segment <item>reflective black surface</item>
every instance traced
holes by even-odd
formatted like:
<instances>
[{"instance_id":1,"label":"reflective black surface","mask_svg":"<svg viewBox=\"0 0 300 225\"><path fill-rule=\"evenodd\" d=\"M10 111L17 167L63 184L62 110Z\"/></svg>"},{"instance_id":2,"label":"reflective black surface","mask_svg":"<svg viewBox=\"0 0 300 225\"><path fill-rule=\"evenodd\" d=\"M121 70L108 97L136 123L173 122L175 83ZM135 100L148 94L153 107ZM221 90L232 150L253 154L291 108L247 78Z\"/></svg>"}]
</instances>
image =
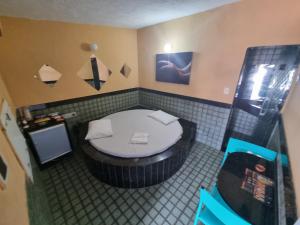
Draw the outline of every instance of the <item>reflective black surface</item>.
<instances>
[{"instance_id":1,"label":"reflective black surface","mask_svg":"<svg viewBox=\"0 0 300 225\"><path fill-rule=\"evenodd\" d=\"M295 194L292 176L288 154L288 149L285 134L283 123L282 119L280 118L273 132L268 144L268 148L274 149L278 151L277 164L277 173L278 207L278 212L279 224L288 225L292 225L296 222L297 218L297 211L295 199L296 199Z\"/></svg>"},{"instance_id":2,"label":"reflective black surface","mask_svg":"<svg viewBox=\"0 0 300 225\"><path fill-rule=\"evenodd\" d=\"M252 224L259 225L271 224L273 225L278 224L276 214L276 199L274 195L276 186L274 186L272 197L273 197L270 205L267 205L261 202L254 198L252 194L242 189L241 186L245 176L245 172L246 168L255 171L255 165L259 163L265 166L266 170L261 174L275 181L276 177L275 172L275 163L268 161L254 155L249 154L245 153L233 153L229 154L218 176L217 187L222 197L229 206L239 215L250 223Z\"/></svg>"},{"instance_id":3,"label":"reflective black surface","mask_svg":"<svg viewBox=\"0 0 300 225\"><path fill-rule=\"evenodd\" d=\"M296 218L296 207L294 199L293 181L289 163L287 144L286 144L283 126L280 122L280 112L290 91L292 83L297 79L298 75L296 71L300 64L300 45L284 45L282 46L252 47L247 49L235 95L225 136L223 143L222 150L226 149L229 138L232 137L253 143L274 150L278 152L276 173L277 175L277 193L276 193L278 205L276 218L279 218L279 224L294 224Z\"/></svg>"},{"instance_id":4,"label":"reflective black surface","mask_svg":"<svg viewBox=\"0 0 300 225\"><path fill-rule=\"evenodd\" d=\"M296 75L296 70L299 66L300 54L300 46L296 45L290 45L286 46L254 47L247 49L245 58L236 92L227 133L226 140L230 137L234 137L254 143L262 146L266 146L269 140L279 115L280 111L283 106L290 89L292 83Z\"/></svg>"}]
</instances>

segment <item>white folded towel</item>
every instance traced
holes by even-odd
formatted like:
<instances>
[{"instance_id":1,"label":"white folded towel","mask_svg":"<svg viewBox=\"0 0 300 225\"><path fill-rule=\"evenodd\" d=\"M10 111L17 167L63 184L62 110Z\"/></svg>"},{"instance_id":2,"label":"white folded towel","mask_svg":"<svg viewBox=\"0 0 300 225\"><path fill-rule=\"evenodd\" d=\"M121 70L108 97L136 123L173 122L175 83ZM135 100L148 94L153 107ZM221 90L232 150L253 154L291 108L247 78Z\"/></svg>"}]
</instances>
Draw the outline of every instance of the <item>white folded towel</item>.
<instances>
[{"instance_id":1,"label":"white folded towel","mask_svg":"<svg viewBox=\"0 0 300 225\"><path fill-rule=\"evenodd\" d=\"M111 120L109 119L102 119L98 120L90 121L89 124L88 133L85 138L87 140L96 139L100 138L111 137L113 134Z\"/></svg>"},{"instance_id":2,"label":"white folded towel","mask_svg":"<svg viewBox=\"0 0 300 225\"><path fill-rule=\"evenodd\" d=\"M132 137L130 141L133 144L147 144L148 142L148 138L149 134L147 133L139 132L135 132Z\"/></svg>"},{"instance_id":3,"label":"white folded towel","mask_svg":"<svg viewBox=\"0 0 300 225\"><path fill-rule=\"evenodd\" d=\"M152 117L151 118L156 120L160 122L165 125L167 125L173 122L178 120L179 118L167 113L160 110L159 110L157 111L156 111L148 115L148 117Z\"/></svg>"}]
</instances>

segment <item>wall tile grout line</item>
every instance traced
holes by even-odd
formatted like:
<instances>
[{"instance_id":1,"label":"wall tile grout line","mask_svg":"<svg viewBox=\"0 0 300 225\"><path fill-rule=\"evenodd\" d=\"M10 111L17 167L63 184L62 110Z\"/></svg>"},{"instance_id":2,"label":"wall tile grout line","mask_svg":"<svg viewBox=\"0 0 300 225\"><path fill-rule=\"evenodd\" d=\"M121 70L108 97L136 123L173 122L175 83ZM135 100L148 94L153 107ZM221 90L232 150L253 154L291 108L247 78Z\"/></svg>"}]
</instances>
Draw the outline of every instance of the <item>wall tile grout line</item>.
<instances>
[{"instance_id":1,"label":"wall tile grout line","mask_svg":"<svg viewBox=\"0 0 300 225\"><path fill-rule=\"evenodd\" d=\"M83 122L99 118L111 113L127 109L139 105L155 109L161 109L177 116L191 121L197 123L197 133L196 140L213 148L220 150L225 132L227 124L229 118L230 108L214 105L210 105L203 102L193 101L190 99L181 98L175 95L170 96L150 91L142 89L134 89L127 92L123 92L112 95L100 95L93 98L70 103L67 101L63 105L48 104L46 109L33 111L33 115L44 114L48 114L54 112L67 113L77 111L77 117L71 118L66 120L69 129L72 131L78 122ZM76 138L73 131L71 135L73 142L76 142Z\"/></svg>"}]
</instances>

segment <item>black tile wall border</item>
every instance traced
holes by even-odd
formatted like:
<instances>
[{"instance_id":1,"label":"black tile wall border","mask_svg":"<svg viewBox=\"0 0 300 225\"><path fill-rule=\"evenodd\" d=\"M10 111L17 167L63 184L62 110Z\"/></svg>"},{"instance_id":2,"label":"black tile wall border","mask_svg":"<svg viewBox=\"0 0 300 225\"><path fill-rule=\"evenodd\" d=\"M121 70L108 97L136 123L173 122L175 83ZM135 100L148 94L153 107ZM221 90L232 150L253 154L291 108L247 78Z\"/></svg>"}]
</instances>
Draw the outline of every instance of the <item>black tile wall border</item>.
<instances>
[{"instance_id":1,"label":"black tile wall border","mask_svg":"<svg viewBox=\"0 0 300 225\"><path fill-rule=\"evenodd\" d=\"M171 93L159 91L151 89L143 88L137 88L140 90L144 91L158 94L166 96L174 97L187 100L192 101L198 102L210 105L215 106L226 108L231 108L231 104L215 101L204 99L193 97L187 96Z\"/></svg>"},{"instance_id":2,"label":"black tile wall border","mask_svg":"<svg viewBox=\"0 0 300 225\"><path fill-rule=\"evenodd\" d=\"M187 96L171 93L154 90L145 88L129 88L131 89L127 89L110 92L87 96L76 98L69 99L41 104L38 105L44 105L46 109L47 108L58 106L66 104L75 103L92 99L102 97L126 93L138 90L141 90L154 93L160 94L166 96L176 97L182 99L199 102L202 103L210 105L222 107L227 108L231 108L231 104L215 101L203 99Z\"/></svg>"},{"instance_id":3,"label":"black tile wall border","mask_svg":"<svg viewBox=\"0 0 300 225\"><path fill-rule=\"evenodd\" d=\"M74 132L74 128L78 123L92 120L97 119L102 117L128 108L133 107L138 105L138 93L137 89L126 89L128 90L119 91L100 95L84 97L82 98L56 102L54 103L48 103L45 108L41 107L40 109L32 111L33 116L39 115L43 114L48 115L49 113L58 112L62 114L73 112L77 112L77 116L70 118L66 119L66 123L71 135L71 141L74 146L77 146L76 136Z\"/></svg>"},{"instance_id":4,"label":"black tile wall border","mask_svg":"<svg viewBox=\"0 0 300 225\"><path fill-rule=\"evenodd\" d=\"M72 133L73 127L79 122L83 122L88 121L102 117L106 115L139 105L145 106L152 109L160 109L173 114L179 117L193 122L197 124L197 133L196 140L213 148L220 150L222 144L231 106L230 104L223 103L175 94L142 88L133 88L129 89L89 96L53 102L44 104L39 107L39 105L32 106L33 110L32 111L33 115L46 114L54 112L58 112L62 114L73 112L77 112L77 116L66 120L67 124ZM73 144L76 145L76 137L72 134L71 136Z\"/></svg>"},{"instance_id":5,"label":"black tile wall border","mask_svg":"<svg viewBox=\"0 0 300 225\"><path fill-rule=\"evenodd\" d=\"M58 101L47 103L44 104L46 107L47 108L61 105L73 103L77 103L83 101L89 100L101 97L110 96L119 94L126 93L138 90L140 88L129 88L131 89L127 89L110 92L87 96L76 98L69 99Z\"/></svg>"}]
</instances>

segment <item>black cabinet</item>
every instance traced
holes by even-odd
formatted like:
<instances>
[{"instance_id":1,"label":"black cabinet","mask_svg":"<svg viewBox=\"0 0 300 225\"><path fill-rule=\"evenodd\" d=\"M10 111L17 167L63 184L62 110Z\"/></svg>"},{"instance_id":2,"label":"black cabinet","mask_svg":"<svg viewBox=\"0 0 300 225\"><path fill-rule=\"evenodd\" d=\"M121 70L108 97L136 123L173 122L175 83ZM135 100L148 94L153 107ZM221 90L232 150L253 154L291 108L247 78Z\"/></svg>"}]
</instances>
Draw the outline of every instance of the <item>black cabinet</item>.
<instances>
[{"instance_id":1,"label":"black cabinet","mask_svg":"<svg viewBox=\"0 0 300 225\"><path fill-rule=\"evenodd\" d=\"M41 166L56 159L73 151L72 149L66 125L64 121L56 122L58 121L50 121L42 125L33 124L27 129L25 131L26 136L30 146L36 159Z\"/></svg>"}]
</instances>

